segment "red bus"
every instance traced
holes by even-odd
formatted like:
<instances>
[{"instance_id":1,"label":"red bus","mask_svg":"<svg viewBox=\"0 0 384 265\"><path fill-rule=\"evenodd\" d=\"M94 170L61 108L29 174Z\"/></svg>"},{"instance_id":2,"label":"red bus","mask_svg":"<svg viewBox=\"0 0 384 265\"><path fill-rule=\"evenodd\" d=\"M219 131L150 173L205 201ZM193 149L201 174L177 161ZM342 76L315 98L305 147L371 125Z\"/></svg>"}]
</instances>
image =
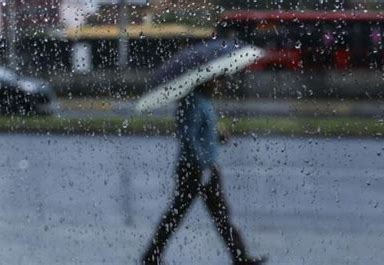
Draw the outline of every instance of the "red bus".
<instances>
[{"instance_id":1,"label":"red bus","mask_svg":"<svg viewBox=\"0 0 384 265\"><path fill-rule=\"evenodd\" d=\"M347 11L340 12L324 11L237 11L224 13L221 18L218 27L218 33L240 39L266 49L267 53L266 57L251 67L246 89L249 94L260 93L274 96L302 94L311 95L328 95L355 96L364 94L381 95L384 87L384 37L384 13L379 12Z\"/></svg>"}]
</instances>

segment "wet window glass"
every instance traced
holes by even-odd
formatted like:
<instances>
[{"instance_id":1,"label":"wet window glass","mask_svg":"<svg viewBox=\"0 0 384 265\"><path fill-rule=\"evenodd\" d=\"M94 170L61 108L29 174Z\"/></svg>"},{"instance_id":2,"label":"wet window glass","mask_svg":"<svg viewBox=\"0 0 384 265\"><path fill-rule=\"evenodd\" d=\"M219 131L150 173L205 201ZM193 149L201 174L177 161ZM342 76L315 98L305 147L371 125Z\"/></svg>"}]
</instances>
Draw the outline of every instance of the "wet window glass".
<instances>
[{"instance_id":1,"label":"wet window glass","mask_svg":"<svg viewBox=\"0 0 384 265\"><path fill-rule=\"evenodd\" d=\"M384 47L384 5L382 1L334 0L278 0L274 1L222 0L0 0L0 264L15 265L48 264L112 264L147 265L184 264L287 265L292 264L373 265L382 264L384 185Z\"/></svg>"}]
</instances>

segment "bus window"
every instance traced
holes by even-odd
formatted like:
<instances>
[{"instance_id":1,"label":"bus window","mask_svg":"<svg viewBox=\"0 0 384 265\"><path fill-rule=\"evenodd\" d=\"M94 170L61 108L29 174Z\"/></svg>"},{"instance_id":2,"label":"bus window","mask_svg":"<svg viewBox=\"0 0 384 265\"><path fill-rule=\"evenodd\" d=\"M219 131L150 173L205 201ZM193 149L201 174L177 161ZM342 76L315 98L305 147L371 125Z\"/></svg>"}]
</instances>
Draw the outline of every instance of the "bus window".
<instances>
[{"instance_id":1,"label":"bus window","mask_svg":"<svg viewBox=\"0 0 384 265\"><path fill-rule=\"evenodd\" d=\"M370 45L369 41L367 37L369 36L369 25L370 24L361 22L362 23L353 23L352 28L352 36L350 45L353 56L352 59L352 63L354 67L363 67L367 65L368 63L367 56L367 52L368 48Z\"/></svg>"},{"instance_id":2,"label":"bus window","mask_svg":"<svg viewBox=\"0 0 384 265\"><path fill-rule=\"evenodd\" d=\"M334 15L320 13L319 17L310 18L301 14L277 14L285 19L278 19L272 16L269 17L267 12L264 18L260 13L260 19L256 18L231 21L225 21L227 28L237 32L237 37L242 40L266 49L269 55L265 60L268 64L277 65L282 65L280 69L285 69L285 65L280 63L283 57L290 57L293 53L296 61L299 56L301 69L307 70L314 69L334 69L369 68L379 69L384 67L384 60L383 35L384 33L383 22L375 20L374 16L371 21L365 18L360 20L353 16L342 19L335 19Z\"/></svg>"}]
</instances>

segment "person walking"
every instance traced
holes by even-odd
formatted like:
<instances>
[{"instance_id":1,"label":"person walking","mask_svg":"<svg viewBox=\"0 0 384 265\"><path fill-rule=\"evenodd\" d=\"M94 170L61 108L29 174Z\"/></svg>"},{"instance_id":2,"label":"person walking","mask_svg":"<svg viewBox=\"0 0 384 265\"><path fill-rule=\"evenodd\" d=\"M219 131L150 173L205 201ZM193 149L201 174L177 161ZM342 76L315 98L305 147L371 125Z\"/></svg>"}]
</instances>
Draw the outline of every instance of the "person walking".
<instances>
[{"instance_id":1,"label":"person walking","mask_svg":"<svg viewBox=\"0 0 384 265\"><path fill-rule=\"evenodd\" d=\"M179 142L179 152L175 175L176 184L173 201L161 220L149 245L142 258L142 265L157 265L161 264L162 255L167 243L179 225L188 210L197 197L201 197L211 216L221 237L224 241L229 251L233 264L238 265L260 265L265 263L266 258L256 258L250 257L240 233L231 221L228 204L223 193L221 175L217 160L218 154L219 137L217 127L217 119L212 100L213 91L218 82L217 75L212 75L206 81L195 86L192 91L178 100L176 113L177 135ZM209 174L210 178L203 182L202 174Z\"/></svg>"}]
</instances>

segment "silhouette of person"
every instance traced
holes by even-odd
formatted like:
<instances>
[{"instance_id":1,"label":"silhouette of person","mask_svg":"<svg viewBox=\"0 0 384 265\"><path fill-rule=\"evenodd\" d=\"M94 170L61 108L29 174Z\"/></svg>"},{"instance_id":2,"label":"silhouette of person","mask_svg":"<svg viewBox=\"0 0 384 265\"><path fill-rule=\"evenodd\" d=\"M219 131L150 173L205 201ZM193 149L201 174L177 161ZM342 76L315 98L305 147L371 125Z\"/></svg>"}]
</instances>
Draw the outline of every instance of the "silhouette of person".
<instances>
[{"instance_id":1,"label":"silhouette of person","mask_svg":"<svg viewBox=\"0 0 384 265\"><path fill-rule=\"evenodd\" d=\"M242 239L235 226L231 223L228 205L222 191L221 177L217 161L219 138L216 124L217 120L211 97L213 87L216 83L216 79L201 85L188 95L179 101L176 113L177 133L180 144L179 157L176 167L176 184L174 196L172 204L169 209L165 212L159 224L152 240L142 259L142 264L149 265L156 264L161 264L161 257L164 249L172 234L175 232L190 206L199 195L202 198L214 222L221 237L225 242L234 265L259 265L265 262L266 258L253 258L249 257ZM202 172L209 169L210 175L210 179L206 182L202 183Z\"/></svg>"}]
</instances>

